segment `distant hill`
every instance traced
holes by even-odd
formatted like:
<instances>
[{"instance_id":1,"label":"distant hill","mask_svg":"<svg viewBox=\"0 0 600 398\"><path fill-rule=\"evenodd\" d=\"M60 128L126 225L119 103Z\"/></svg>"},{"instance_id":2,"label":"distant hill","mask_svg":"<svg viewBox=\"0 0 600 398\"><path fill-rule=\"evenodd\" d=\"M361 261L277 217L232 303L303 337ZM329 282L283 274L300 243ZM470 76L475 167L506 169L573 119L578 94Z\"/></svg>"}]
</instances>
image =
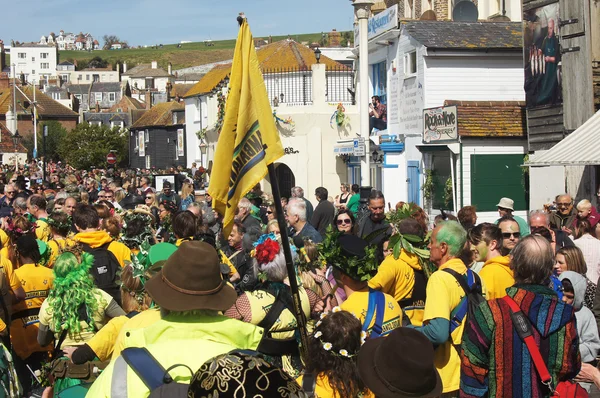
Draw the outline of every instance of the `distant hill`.
<instances>
[{"instance_id":1,"label":"distant hill","mask_svg":"<svg viewBox=\"0 0 600 398\"><path fill-rule=\"evenodd\" d=\"M211 41L212 46L208 46L203 42L184 43L179 49L177 44L169 44L155 49L151 47L143 48L116 50L98 50L90 52L82 51L59 51L59 62L70 60L89 60L94 57L99 57L114 65L118 62L127 62L128 69L140 63L149 63L156 60L160 66L167 70L167 64L171 62L174 70L232 59L236 40L229 40ZM321 33L277 36L272 37L273 41L283 40L289 37L298 42L319 42L321 38ZM269 37L261 37L267 39Z\"/></svg>"}]
</instances>

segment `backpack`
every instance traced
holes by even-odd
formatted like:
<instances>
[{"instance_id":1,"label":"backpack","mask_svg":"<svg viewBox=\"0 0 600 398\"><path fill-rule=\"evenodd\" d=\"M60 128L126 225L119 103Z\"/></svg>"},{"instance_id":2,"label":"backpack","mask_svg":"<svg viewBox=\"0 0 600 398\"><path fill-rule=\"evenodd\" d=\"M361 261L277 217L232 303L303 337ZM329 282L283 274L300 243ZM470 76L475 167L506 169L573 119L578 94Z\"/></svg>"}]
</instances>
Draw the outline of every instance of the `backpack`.
<instances>
[{"instance_id":1,"label":"backpack","mask_svg":"<svg viewBox=\"0 0 600 398\"><path fill-rule=\"evenodd\" d=\"M19 398L23 396L23 390L16 371L11 353L4 344L0 343L0 398Z\"/></svg>"},{"instance_id":2,"label":"backpack","mask_svg":"<svg viewBox=\"0 0 600 398\"><path fill-rule=\"evenodd\" d=\"M450 335L460 326L468 315L473 313L476 307L480 304L486 301L482 292L482 286L480 278L477 274L470 269L467 269L466 277L463 275L451 269L447 268L442 270L452 275L458 282L465 293L465 297L451 313L450 326Z\"/></svg>"},{"instance_id":3,"label":"backpack","mask_svg":"<svg viewBox=\"0 0 600 398\"><path fill-rule=\"evenodd\" d=\"M92 248L86 244L82 244L83 250L93 256L94 260L91 272L94 278L95 285L100 289L112 296L119 305L121 305L121 293L119 283L118 285L121 268L120 264L113 253L107 249L112 241L112 240L96 248Z\"/></svg>"},{"instance_id":4,"label":"backpack","mask_svg":"<svg viewBox=\"0 0 600 398\"><path fill-rule=\"evenodd\" d=\"M511 313L511 320L516 331L521 341L525 344L533 362L535 368L542 382L550 391L550 397L573 398L587 398L589 393L579 385L569 380L564 381L560 381L554 386L552 378L542 356L533 336L533 329L531 323L526 315L521 310L519 306L508 294L501 299L509 306Z\"/></svg>"},{"instance_id":5,"label":"backpack","mask_svg":"<svg viewBox=\"0 0 600 398\"><path fill-rule=\"evenodd\" d=\"M274 326L282 312L286 309L296 316L291 295L288 291L281 289L276 294L275 300L269 311L258 326L264 329L264 334L256 350L262 354L276 356L286 355L299 356L299 347L298 342L295 337L284 339L280 339L274 338L271 329ZM276 332L291 331L283 329ZM269 291L272 295L274 292ZM296 330L297 328L292 329Z\"/></svg>"},{"instance_id":6,"label":"backpack","mask_svg":"<svg viewBox=\"0 0 600 398\"><path fill-rule=\"evenodd\" d=\"M152 354L145 348L137 348L127 348L120 353L127 364L133 369L136 374L144 383L150 391L148 398L152 398L167 397L172 398L187 397L189 385L175 382L169 374L169 370L181 366L186 367L190 372L192 379L194 373L187 365L179 364L171 366L168 370L165 370Z\"/></svg>"}]
</instances>

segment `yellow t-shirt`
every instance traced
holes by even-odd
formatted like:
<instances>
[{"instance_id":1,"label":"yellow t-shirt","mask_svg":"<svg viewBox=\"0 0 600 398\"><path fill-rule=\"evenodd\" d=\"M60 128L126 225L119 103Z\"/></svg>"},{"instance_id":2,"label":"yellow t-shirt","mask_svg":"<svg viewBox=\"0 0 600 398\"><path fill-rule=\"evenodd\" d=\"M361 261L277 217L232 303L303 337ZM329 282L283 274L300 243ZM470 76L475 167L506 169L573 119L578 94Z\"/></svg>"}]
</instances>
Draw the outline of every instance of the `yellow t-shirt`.
<instances>
[{"instance_id":1,"label":"yellow t-shirt","mask_svg":"<svg viewBox=\"0 0 600 398\"><path fill-rule=\"evenodd\" d=\"M13 292L22 286L14 271L14 268L12 263L8 258L4 257L0 257L0 268L3 269L10 286Z\"/></svg>"},{"instance_id":2,"label":"yellow t-shirt","mask_svg":"<svg viewBox=\"0 0 600 398\"><path fill-rule=\"evenodd\" d=\"M35 230L36 238L42 241L46 242L48 241L51 234L50 228L47 222L43 219L37 219L35 223L36 223L37 226Z\"/></svg>"},{"instance_id":3,"label":"yellow t-shirt","mask_svg":"<svg viewBox=\"0 0 600 398\"><path fill-rule=\"evenodd\" d=\"M95 333L103 327L105 323L105 310L113 298L107 293L100 289L94 289L93 293L97 300L98 307L92 318L94 325L90 325L85 321L80 321L81 331L77 334L67 333L66 337L62 344L62 347L77 346L88 342L93 337ZM56 331L54 327L54 317L52 312L50 300L45 300L42 304L39 313L39 323L48 326L54 332L55 340L59 340L62 331Z\"/></svg>"},{"instance_id":4,"label":"yellow t-shirt","mask_svg":"<svg viewBox=\"0 0 600 398\"><path fill-rule=\"evenodd\" d=\"M63 239L59 239L53 238L55 239L51 239L46 243L51 251L50 258L47 265L50 268L52 268L60 252L66 248L74 246L77 243L73 239L69 238Z\"/></svg>"},{"instance_id":5,"label":"yellow t-shirt","mask_svg":"<svg viewBox=\"0 0 600 398\"><path fill-rule=\"evenodd\" d=\"M315 398L343 398L330 386L328 378L326 375L321 374L316 378L315 391L314 389ZM361 396L363 398L375 398L374 394L369 390L367 389L366 393ZM302 387L303 376L299 376L296 380L298 384Z\"/></svg>"},{"instance_id":6,"label":"yellow t-shirt","mask_svg":"<svg viewBox=\"0 0 600 398\"><path fill-rule=\"evenodd\" d=\"M134 330L141 329L153 324L161 319L160 313L159 309L150 309L140 313L127 321L120 330L115 342L111 360L115 360L120 354L122 350L128 347L132 347L132 345L127 342L128 332Z\"/></svg>"},{"instance_id":7,"label":"yellow t-shirt","mask_svg":"<svg viewBox=\"0 0 600 398\"><path fill-rule=\"evenodd\" d=\"M489 300L497 299L506 296L506 288L513 286L515 283L513 272L509 267L510 259L508 256L498 256L486 261L479 273L483 283L487 289L486 294L486 299Z\"/></svg>"},{"instance_id":8,"label":"yellow t-shirt","mask_svg":"<svg viewBox=\"0 0 600 398\"><path fill-rule=\"evenodd\" d=\"M121 330L129 319L127 316L120 316L113 318L90 339L87 342L88 346L93 350L96 355L101 361L110 360L113 352L116 340Z\"/></svg>"},{"instance_id":9,"label":"yellow t-shirt","mask_svg":"<svg viewBox=\"0 0 600 398\"><path fill-rule=\"evenodd\" d=\"M11 326L11 338L15 353L22 359L28 358L32 353L42 351L48 351L52 349L52 344L42 348L37 342L39 315L39 309L46 298L54 280L54 276L52 270L42 266L36 266L33 264L25 264L14 271L26 294L25 300L16 304L13 308L13 312Z\"/></svg>"},{"instance_id":10,"label":"yellow t-shirt","mask_svg":"<svg viewBox=\"0 0 600 398\"><path fill-rule=\"evenodd\" d=\"M457 258L453 258L440 266L438 271L434 272L428 280L427 289L427 297L424 312L424 325L430 320L438 318L450 320L452 311L457 307L465 296L465 292L457 282L455 277L449 273L441 271L446 268L452 269L462 275L466 274L467 268L463 262ZM440 374L443 384L443 392L445 393L458 390L460 382L460 358L456 348L451 345L460 346L464 327L464 319L462 324L454 330L450 339L443 344L437 347L435 351L434 363ZM485 286L483 286L483 293L485 298Z\"/></svg>"},{"instance_id":11,"label":"yellow t-shirt","mask_svg":"<svg viewBox=\"0 0 600 398\"><path fill-rule=\"evenodd\" d=\"M412 297L413 289L415 285L415 270L422 270L417 256L406 252L402 250L398 259L395 259L392 255L386 257L378 269L377 273L369 282L369 286L374 289L379 290L394 297L397 302ZM424 301L420 308L410 307L406 307L405 311L413 326L422 326Z\"/></svg>"},{"instance_id":12,"label":"yellow t-shirt","mask_svg":"<svg viewBox=\"0 0 600 398\"><path fill-rule=\"evenodd\" d=\"M353 314L361 321L361 324L365 322L366 315L368 310L369 292L368 288L363 289L363 290L352 293L340 306L340 308ZM400 307L393 297L384 293L386 303L382 328L383 332L383 335L386 335L396 328L400 327L402 324L402 311ZM372 320L367 330L367 334L371 332L372 328L375 323L377 314L374 313Z\"/></svg>"}]
</instances>

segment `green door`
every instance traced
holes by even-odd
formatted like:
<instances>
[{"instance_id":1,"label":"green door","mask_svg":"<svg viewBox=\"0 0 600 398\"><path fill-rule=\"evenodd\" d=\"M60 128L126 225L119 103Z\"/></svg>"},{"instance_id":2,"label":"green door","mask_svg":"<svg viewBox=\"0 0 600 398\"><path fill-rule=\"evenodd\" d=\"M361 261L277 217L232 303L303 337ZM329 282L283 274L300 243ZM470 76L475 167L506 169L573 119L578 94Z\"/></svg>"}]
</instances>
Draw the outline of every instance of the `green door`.
<instances>
[{"instance_id":1,"label":"green door","mask_svg":"<svg viewBox=\"0 0 600 398\"><path fill-rule=\"evenodd\" d=\"M497 211L496 206L501 197L507 197L513 199L515 210L527 210L527 201L524 174L523 170L521 166L524 162L524 154L507 154L505 155L471 155L471 204L476 206L478 211Z\"/></svg>"}]
</instances>

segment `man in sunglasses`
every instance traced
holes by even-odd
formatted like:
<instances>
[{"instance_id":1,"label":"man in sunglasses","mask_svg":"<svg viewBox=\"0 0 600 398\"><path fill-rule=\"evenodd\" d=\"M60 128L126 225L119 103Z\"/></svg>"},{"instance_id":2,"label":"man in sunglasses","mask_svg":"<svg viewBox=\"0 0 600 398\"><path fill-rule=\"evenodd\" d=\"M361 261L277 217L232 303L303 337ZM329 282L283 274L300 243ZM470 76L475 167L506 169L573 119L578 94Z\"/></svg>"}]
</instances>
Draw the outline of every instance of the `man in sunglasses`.
<instances>
[{"instance_id":1,"label":"man in sunglasses","mask_svg":"<svg viewBox=\"0 0 600 398\"><path fill-rule=\"evenodd\" d=\"M550 215L550 226L555 229L564 230L567 234L571 234L572 231L569 229L573 223L577 215L577 211L572 211L574 210L573 201L572 197L568 194L563 194L557 196L555 200L557 211Z\"/></svg>"},{"instance_id":2,"label":"man in sunglasses","mask_svg":"<svg viewBox=\"0 0 600 398\"><path fill-rule=\"evenodd\" d=\"M7 184L4 188L4 195L0 201L0 207L11 207L16 195L16 189L14 185L15 184Z\"/></svg>"},{"instance_id":3,"label":"man in sunglasses","mask_svg":"<svg viewBox=\"0 0 600 398\"><path fill-rule=\"evenodd\" d=\"M510 215L505 215L498 220L498 227L501 231L503 240L502 241L502 255L509 255L510 253L519 242L522 236L520 232L520 226L516 220Z\"/></svg>"}]
</instances>

